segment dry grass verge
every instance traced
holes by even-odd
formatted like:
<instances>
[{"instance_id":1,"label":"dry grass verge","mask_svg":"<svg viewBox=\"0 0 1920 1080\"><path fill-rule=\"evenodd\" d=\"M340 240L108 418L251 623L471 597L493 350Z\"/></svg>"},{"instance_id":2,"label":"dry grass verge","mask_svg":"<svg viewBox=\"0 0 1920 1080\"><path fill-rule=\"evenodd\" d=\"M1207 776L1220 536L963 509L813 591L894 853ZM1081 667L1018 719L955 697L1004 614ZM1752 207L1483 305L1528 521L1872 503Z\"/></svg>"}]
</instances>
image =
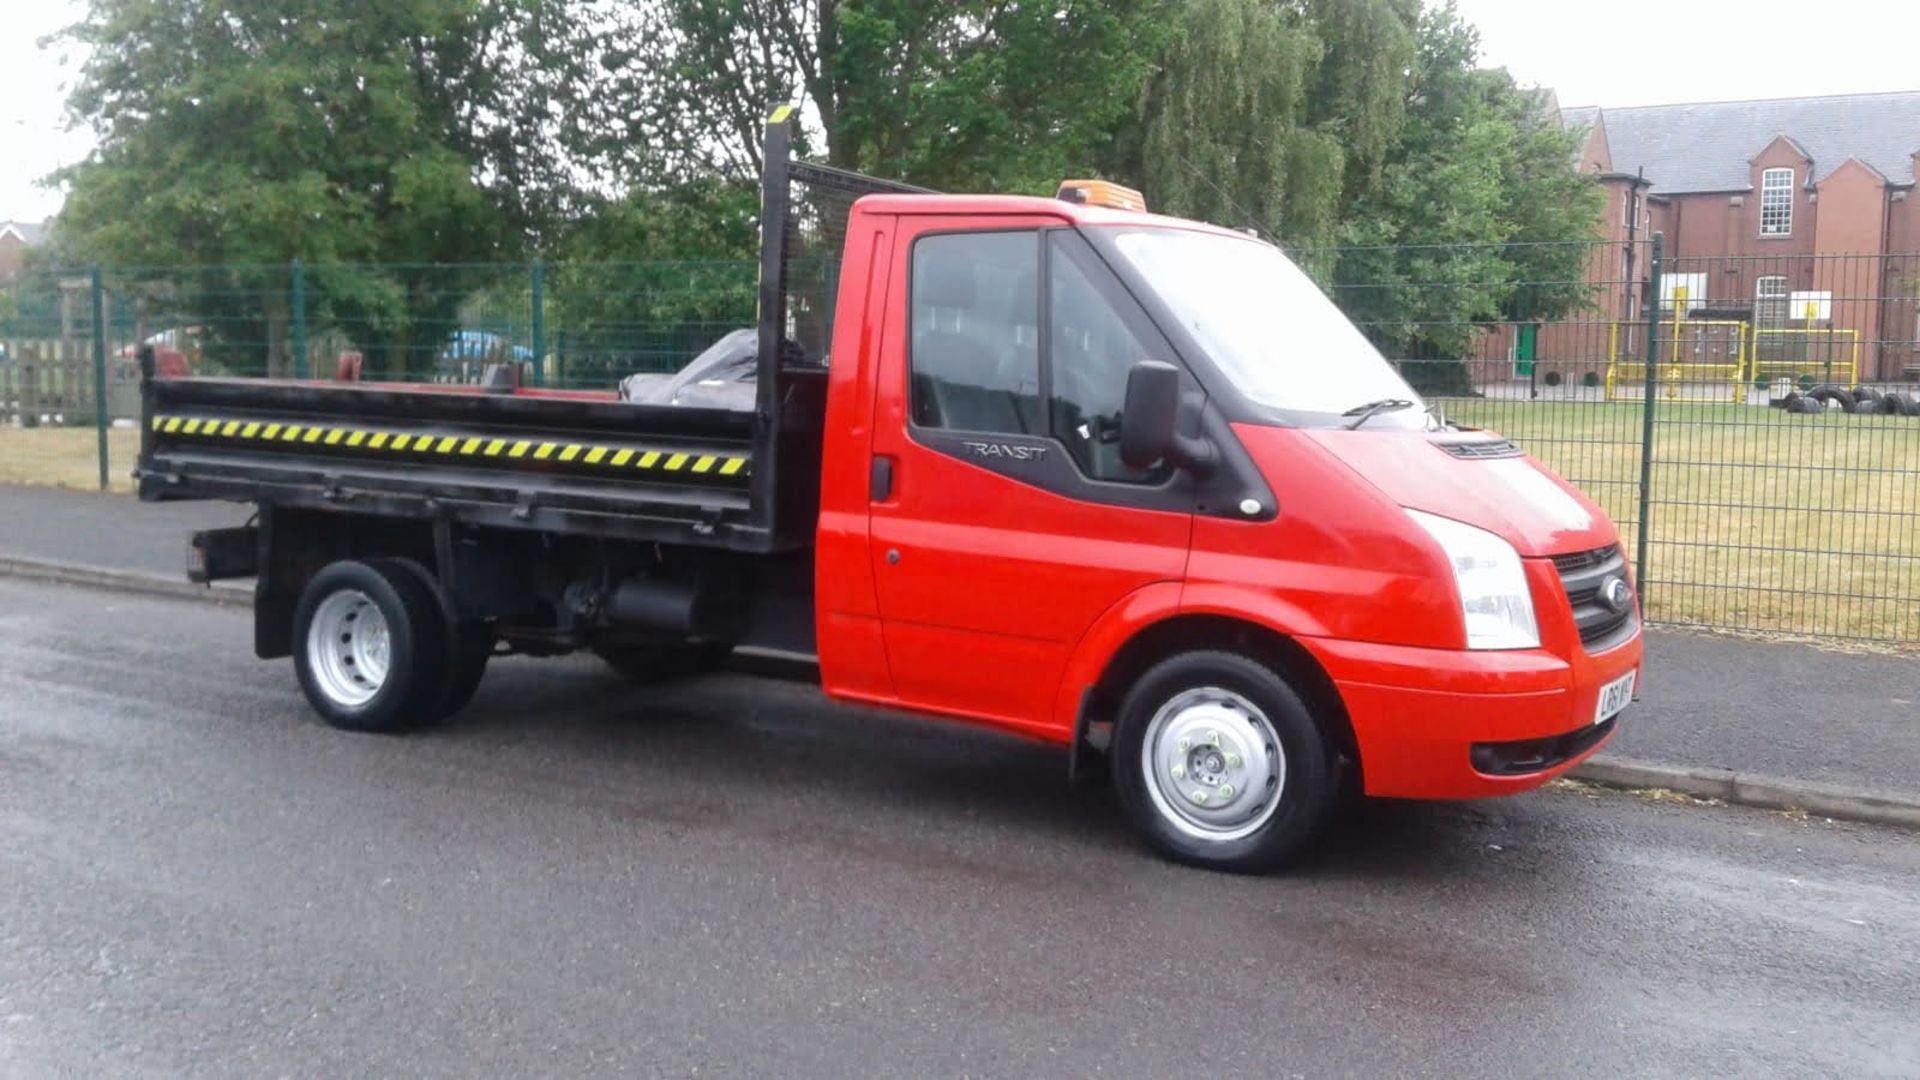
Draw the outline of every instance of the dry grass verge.
<instances>
[{"instance_id":1,"label":"dry grass verge","mask_svg":"<svg viewBox=\"0 0 1920 1080\"><path fill-rule=\"evenodd\" d=\"M98 490L97 430L81 427L43 427L30 429L0 425L0 483L31 484L80 489ZM129 428L109 429L109 475L111 491L132 491L131 475L138 449L138 432Z\"/></svg>"}]
</instances>

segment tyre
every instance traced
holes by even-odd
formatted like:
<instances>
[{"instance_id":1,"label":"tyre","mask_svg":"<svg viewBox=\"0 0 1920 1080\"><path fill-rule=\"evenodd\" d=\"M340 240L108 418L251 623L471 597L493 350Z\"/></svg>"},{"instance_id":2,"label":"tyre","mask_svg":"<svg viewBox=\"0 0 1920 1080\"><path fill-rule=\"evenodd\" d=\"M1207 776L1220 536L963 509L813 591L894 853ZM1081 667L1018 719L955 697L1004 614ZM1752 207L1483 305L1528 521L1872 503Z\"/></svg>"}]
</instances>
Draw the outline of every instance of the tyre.
<instances>
[{"instance_id":1,"label":"tyre","mask_svg":"<svg viewBox=\"0 0 1920 1080\"><path fill-rule=\"evenodd\" d=\"M1881 391L1873 387L1864 385L1854 388L1852 392L1861 412L1870 412L1874 410L1870 407L1876 404L1882 395Z\"/></svg>"},{"instance_id":2,"label":"tyre","mask_svg":"<svg viewBox=\"0 0 1920 1080\"><path fill-rule=\"evenodd\" d=\"M446 673L439 698L424 712L422 722L435 722L456 714L468 704L476 693L494 649L495 635L492 626L482 621L458 621L437 578L423 564L408 558L386 558L371 561L377 564L395 567L413 577L434 599L447 647Z\"/></svg>"},{"instance_id":3,"label":"tyre","mask_svg":"<svg viewBox=\"0 0 1920 1080\"><path fill-rule=\"evenodd\" d=\"M614 670L631 681L646 685L707 673L719 668L732 654L733 646L728 643L668 643L643 645L621 643L597 645L594 651Z\"/></svg>"},{"instance_id":4,"label":"tyre","mask_svg":"<svg viewBox=\"0 0 1920 1080\"><path fill-rule=\"evenodd\" d=\"M329 724L342 729L369 732L398 732L436 719L435 710L445 689L448 655L442 614L436 599L407 569L388 561L347 561L327 565L307 583L296 608L293 642L296 673L310 704Z\"/></svg>"},{"instance_id":5,"label":"tyre","mask_svg":"<svg viewBox=\"0 0 1920 1080\"><path fill-rule=\"evenodd\" d=\"M1812 389L1806 396L1818 402L1824 410L1830 402L1836 404L1843 411L1851 412L1855 410L1856 400L1855 395L1843 388L1832 384L1823 384Z\"/></svg>"},{"instance_id":6,"label":"tyre","mask_svg":"<svg viewBox=\"0 0 1920 1080\"><path fill-rule=\"evenodd\" d=\"M1786 409L1789 413L1808 414L1818 414L1824 412L1825 407L1823 403L1809 396L1797 393L1789 395L1786 405Z\"/></svg>"},{"instance_id":7,"label":"tyre","mask_svg":"<svg viewBox=\"0 0 1920 1080\"><path fill-rule=\"evenodd\" d=\"M1117 795L1133 827L1152 848L1175 860L1203 867L1238 872L1258 872L1280 867L1323 828L1336 802L1340 786L1328 737L1298 694L1273 670L1243 655L1220 651L1194 651L1163 660L1137 679L1120 706L1111 761Z\"/></svg>"},{"instance_id":8,"label":"tyre","mask_svg":"<svg viewBox=\"0 0 1920 1080\"><path fill-rule=\"evenodd\" d=\"M1910 403L1905 394L1897 391L1890 391L1879 398L1875 404L1875 412L1884 415L1907 415L1910 411Z\"/></svg>"},{"instance_id":9,"label":"tyre","mask_svg":"<svg viewBox=\"0 0 1920 1080\"><path fill-rule=\"evenodd\" d=\"M434 720L444 719L458 713L470 703L482 680L494 650L495 637L491 626L482 623L465 625L454 634L450 649L451 667L442 698L436 706Z\"/></svg>"}]
</instances>

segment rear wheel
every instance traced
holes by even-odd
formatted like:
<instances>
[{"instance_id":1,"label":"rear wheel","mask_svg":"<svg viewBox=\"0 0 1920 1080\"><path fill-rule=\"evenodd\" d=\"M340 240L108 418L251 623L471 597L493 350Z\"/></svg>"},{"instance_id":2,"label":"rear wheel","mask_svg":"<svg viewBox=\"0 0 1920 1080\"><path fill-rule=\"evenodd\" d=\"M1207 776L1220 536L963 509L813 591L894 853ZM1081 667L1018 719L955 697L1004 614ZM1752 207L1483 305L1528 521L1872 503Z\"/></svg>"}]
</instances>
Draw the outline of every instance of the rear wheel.
<instances>
[{"instance_id":1,"label":"rear wheel","mask_svg":"<svg viewBox=\"0 0 1920 1080\"><path fill-rule=\"evenodd\" d=\"M595 647L595 652L614 670L634 682L642 684L655 684L683 677L704 674L718 669L733 653L733 645L726 643L666 643L646 645L624 644L604 644Z\"/></svg>"},{"instance_id":2,"label":"rear wheel","mask_svg":"<svg viewBox=\"0 0 1920 1080\"><path fill-rule=\"evenodd\" d=\"M496 638L492 626L484 621L457 619L438 579L424 565L412 559L395 557L370 560L375 564L394 568L412 577L434 600L447 649L445 675L439 695L424 711L422 723L448 718L463 709L476 693L494 649Z\"/></svg>"},{"instance_id":3,"label":"rear wheel","mask_svg":"<svg viewBox=\"0 0 1920 1080\"><path fill-rule=\"evenodd\" d=\"M447 646L438 602L410 573L390 563L349 561L331 563L309 581L296 608L294 632L296 674L311 705L332 726L355 731L395 732L439 718L434 712L447 672Z\"/></svg>"},{"instance_id":4,"label":"rear wheel","mask_svg":"<svg viewBox=\"0 0 1920 1080\"><path fill-rule=\"evenodd\" d=\"M1321 830L1336 802L1339 785L1327 736L1299 695L1274 671L1248 657L1220 651L1195 651L1163 660L1140 677L1121 703L1111 763L1119 799L1135 828L1150 845L1175 860L1210 868L1246 872L1268 870L1282 865Z\"/></svg>"},{"instance_id":5,"label":"rear wheel","mask_svg":"<svg viewBox=\"0 0 1920 1080\"><path fill-rule=\"evenodd\" d=\"M493 653L496 639L491 627L482 623L464 624L455 634L451 647L451 671L442 697L436 708L437 718L449 717L465 708L476 693Z\"/></svg>"}]
</instances>

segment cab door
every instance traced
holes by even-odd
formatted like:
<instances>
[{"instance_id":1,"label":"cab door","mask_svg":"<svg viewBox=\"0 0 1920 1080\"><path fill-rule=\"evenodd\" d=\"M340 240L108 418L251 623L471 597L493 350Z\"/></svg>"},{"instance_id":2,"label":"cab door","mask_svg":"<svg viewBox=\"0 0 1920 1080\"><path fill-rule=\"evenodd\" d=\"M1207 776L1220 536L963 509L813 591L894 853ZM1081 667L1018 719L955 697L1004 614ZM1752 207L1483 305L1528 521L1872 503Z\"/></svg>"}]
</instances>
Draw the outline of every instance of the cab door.
<instances>
[{"instance_id":1,"label":"cab door","mask_svg":"<svg viewBox=\"0 0 1920 1080\"><path fill-rule=\"evenodd\" d=\"M906 288L890 289L890 325L906 327L883 347L876 397L871 546L884 641L898 699L910 707L973 717L1048 738L1068 735L1051 714L1059 680L1074 644L1101 614L1142 585L1182 578L1191 534L1192 482L1169 469L1132 470L1118 460L1120 409L1130 366L1146 358L1178 363L1172 350L1082 237L1050 220L968 218L965 229L933 216L902 219L892 263L907 270Z\"/></svg>"}]
</instances>

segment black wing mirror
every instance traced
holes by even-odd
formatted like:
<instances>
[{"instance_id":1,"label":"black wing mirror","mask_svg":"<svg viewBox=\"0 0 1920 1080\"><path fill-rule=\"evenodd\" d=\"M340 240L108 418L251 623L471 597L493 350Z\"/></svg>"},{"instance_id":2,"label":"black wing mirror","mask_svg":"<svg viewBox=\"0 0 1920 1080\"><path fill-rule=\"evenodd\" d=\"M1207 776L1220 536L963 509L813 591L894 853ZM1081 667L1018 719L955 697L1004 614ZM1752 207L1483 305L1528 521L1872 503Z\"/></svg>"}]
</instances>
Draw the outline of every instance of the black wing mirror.
<instances>
[{"instance_id":1,"label":"black wing mirror","mask_svg":"<svg viewBox=\"0 0 1920 1080\"><path fill-rule=\"evenodd\" d=\"M1204 439L1184 436L1179 431L1183 405L1179 369L1165 362L1147 360L1136 362L1129 370L1121 417L1120 454L1122 462L1131 468L1146 469L1163 460L1203 475L1213 467L1213 447Z\"/></svg>"}]
</instances>

